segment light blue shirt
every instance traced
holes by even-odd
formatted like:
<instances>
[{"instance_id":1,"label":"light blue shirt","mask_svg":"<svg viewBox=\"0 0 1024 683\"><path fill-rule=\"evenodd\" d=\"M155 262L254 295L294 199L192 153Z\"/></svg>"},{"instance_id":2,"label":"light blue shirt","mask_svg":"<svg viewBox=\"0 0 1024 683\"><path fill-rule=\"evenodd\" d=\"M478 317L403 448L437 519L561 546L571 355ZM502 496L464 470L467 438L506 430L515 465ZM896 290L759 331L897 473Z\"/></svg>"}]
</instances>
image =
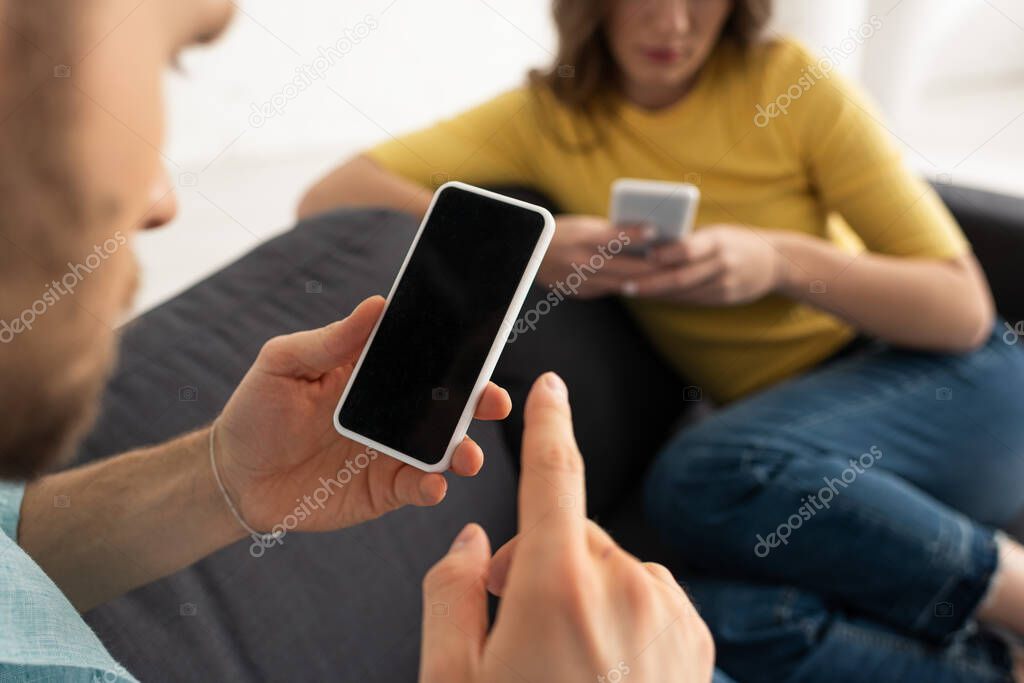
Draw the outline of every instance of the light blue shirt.
<instances>
[{"instance_id":1,"label":"light blue shirt","mask_svg":"<svg viewBox=\"0 0 1024 683\"><path fill-rule=\"evenodd\" d=\"M15 542L24 486L0 481L0 679L3 683L28 682L134 683L136 679L114 660L68 600L44 572Z\"/></svg>"}]
</instances>

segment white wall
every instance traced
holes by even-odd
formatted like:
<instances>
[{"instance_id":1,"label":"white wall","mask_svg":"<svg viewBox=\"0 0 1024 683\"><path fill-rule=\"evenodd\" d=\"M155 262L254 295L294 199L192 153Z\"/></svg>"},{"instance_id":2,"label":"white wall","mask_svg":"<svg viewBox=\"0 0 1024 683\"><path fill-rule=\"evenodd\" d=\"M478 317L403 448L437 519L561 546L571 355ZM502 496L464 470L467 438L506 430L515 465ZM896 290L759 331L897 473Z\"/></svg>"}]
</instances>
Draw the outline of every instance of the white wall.
<instances>
[{"instance_id":1,"label":"white wall","mask_svg":"<svg viewBox=\"0 0 1024 683\"><path fill-rule=\"evenodd\" d=\"M544 2L515 0L356 0L345 1L305 0L287 3L276 0L247 0L224 41L184 60L193 77L173 80L170 89L173 130L169 146L171 156L203 159L244 132L232 153L291 153L298 149L362 143L432 121L521 81L526 66L547 61L554 42ZM324 76L284 105L283 114L273 116L260 129L252 126L252 105L267 102L297 76L296 69L322 67ZM319 51L339 44L341 49L333 64L316 58Z\"/></svg>"},{"instance_id":2,"label":"white wall","mask_svg":"<svg viewBox=\"0 0 1024 683\"><path fill-rule=\"evenodd\" d=\"M1024 2L1017 0L785 0L781 0L777 30L799 36L817 50L839 46L840 34L873 19L879 27L856 51L845 72L857 78L881 106L887 128L905 150L908 162L930 177L944 177L960 183L1024 195L1024 47Z\"/></svg>"},{"instance_id":3,"label":"white wall","mask_svg":"<svg viewBox=\"0 0 1024 683\"><path fill-rule=\"evenodd\" d=\"M527 69L550 61L554 46L548 0L240 0L241 9L227 35L215 45L185 54L183 76L171 76L168 86L169 131L166 154L171 175L179 180L180 217L170 228L142 236L138 244L144 279L136 310L148 308L289 226L300 191L340 158L375 141L424 125L521 82ZM1024 192L1024 118L1013 120L1024 108L1024 2L1016 0L780 0L776 31L796 34L817 51L835 46L873 12L884 19L883 28L839 66L851 76L862 77L890 114L890 130L907 145L909 159L926 173L952 172L954 180ZM278 114L261 121L252 108L282 96L299 69L324 67L317 54L340 41L343 54L310 87L285 100ZM943 12L956 18L940 22Z\"/></svg>"}]
</instances>

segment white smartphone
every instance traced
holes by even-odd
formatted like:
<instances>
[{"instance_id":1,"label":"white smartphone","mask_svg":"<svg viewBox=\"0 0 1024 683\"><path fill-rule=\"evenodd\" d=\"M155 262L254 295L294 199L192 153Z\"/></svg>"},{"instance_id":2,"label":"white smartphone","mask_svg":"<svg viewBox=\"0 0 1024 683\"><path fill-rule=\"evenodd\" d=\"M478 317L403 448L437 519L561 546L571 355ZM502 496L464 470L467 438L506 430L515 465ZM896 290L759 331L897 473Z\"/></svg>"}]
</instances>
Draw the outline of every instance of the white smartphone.
<instances>
[{"instance_id":1,"label":"white smartphone","mask_svg":"<svg viewBox=\"0 0 1024 683\"><path fill-rule=\"evenodd\" d=\"M334 426L340 434L422 470L432 472L447 470L456 447L461 443L554 233L555 221L546 209L458 182L448 182L438 189L387 298L386 306L365 347L334 413Z\"/></svg>"},{"instance_id":2,"label":"white smartphone","mask_svg":"<svg viewBox=\"0 0 1024 683\"><path fill-rule=\"evenodd\" d=\"M610 219L613 225L650 224L655 227L656 234L652 242L656 244L676 241L692 230L696 216L700 198L700 190L692 184L624 178L615 181L611 188Z\"/></svg>"}]
</instances>

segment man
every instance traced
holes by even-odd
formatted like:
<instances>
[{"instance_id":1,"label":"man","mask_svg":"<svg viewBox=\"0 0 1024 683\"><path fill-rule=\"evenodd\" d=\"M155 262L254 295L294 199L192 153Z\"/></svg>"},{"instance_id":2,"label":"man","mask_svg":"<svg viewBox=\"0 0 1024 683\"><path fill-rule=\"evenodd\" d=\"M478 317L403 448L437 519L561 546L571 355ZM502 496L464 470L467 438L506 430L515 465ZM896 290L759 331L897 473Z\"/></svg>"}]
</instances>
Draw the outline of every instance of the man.
<instances>
[{"instance_id":1,"label":"man","mask_svg":"<svg viewBox=\"0 0 1024 683\"><path fill-rule=\"evenodd\" d=\"M136 230L159 227L174 216L174 197L161 172L161 72L182 48L214 38L231 18L230 0L0 0L5 36L0 45L0 222L0 372L4 421L0 433L0 585L0 678L13 680L70 679L135 680L106 651L77 613L184 567L255 530L268 531L285 517L312 481L331 476L347 461L367 458L368 467L295 529L312 532L352 526L405 505L435 505L445 497L446 480L377 456L333 433L329 416L382 307L380 296L366 300L346 319L323 328L270 339L214 424L170 442L60 473L41 476L73 449L89 427L115 352L115 327L134 291L136 272L130 245ZM466 527L424 582L424 600L451 604L451 619L438 620L425 611L421 681L566 680L627 673L636 681L708 681L714 653L707 629L666 569L631 558L584 515L582 461L573 438L566 386L552 373L539 379L526 405L519 539L492 558L486 536L476 524ZM479 419L501 419L511 411L507 392L491 384L476 409ZM472 477L483 464L483 452L468 437L452 459L455 473ZM488 634L485 588L504 596L497 621ZM72 499L76 515L53 514ZM132 561L110 563L111 549ZM580 505L559 506L567 495Z\"/></svg>"}]
</instances>

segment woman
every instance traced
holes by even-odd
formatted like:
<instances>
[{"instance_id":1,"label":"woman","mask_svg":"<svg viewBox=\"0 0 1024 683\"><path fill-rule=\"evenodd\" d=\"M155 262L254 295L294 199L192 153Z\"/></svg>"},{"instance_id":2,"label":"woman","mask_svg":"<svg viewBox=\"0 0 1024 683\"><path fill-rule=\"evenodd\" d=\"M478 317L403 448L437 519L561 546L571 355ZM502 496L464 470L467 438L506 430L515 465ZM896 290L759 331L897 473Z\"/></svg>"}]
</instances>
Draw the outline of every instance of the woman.
<instances>
[{"instance_id":1,"label":"woman","mask_svg":"<svg viewBox=\"0 0 1024 683\"><path fill-rule=\"evenodd\" d=\"M715 635L722 667L739 681L1005 681L1012 674L1009 649L991 630L1024 635L1024 550L996 531L1024 508L1024 419L1024 354L1000 341L988 285L958 226L931 189L904 166L888 135L857 90L794 42L758 39L771 11L771 0L555 0L560 49L552 69L532 74L528 85L424 131L383 144L341 166L310 190L299 208L304 215L339 205L384 205L425 212L433 184L451 177L480 185L529 185L548 194L565 210L539 279L550 287L619 234L606 220L609 186L619 176L698 182L703 196L696 233L678 243L654 248L646 258L618 255L586 280L581 296L622 295L658 350L691 382L723 406L713 417L678 434L653 463L647 489L651 519L692 561L696 574L689 583Z\"/></svg>"}]
</instances>

